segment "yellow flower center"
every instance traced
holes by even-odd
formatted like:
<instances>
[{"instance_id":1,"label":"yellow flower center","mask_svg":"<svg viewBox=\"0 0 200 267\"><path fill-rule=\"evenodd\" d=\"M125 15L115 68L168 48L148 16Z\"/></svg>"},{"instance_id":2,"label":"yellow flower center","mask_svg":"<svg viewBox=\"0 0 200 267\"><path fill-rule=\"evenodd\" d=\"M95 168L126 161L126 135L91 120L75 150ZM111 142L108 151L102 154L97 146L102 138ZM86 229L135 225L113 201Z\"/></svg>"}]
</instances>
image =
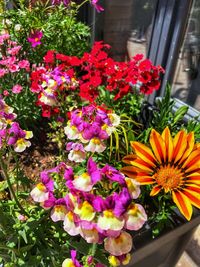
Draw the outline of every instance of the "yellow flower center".
<instances>
[{"instance_id":1,"label":"yellow flower center","mask_svg":"<svg viewBox=\"0 0 200 267\"><path fill-rule=\"evenodd\" d=\"M99 138L93 138L92 141L95 145L100 145L101 142L100 142Z\"/></svg>"},{"instance_id":2,"label":"yellow flower center","mask_svg":"<svg viewBox=\"0 0 200 267\"><path fill-rule=\"evenodd\" d=\"M113 218L114 216L112 210L105 210L103 213L105 217L109 218Z\"/></svg>"},{"instance_id":3,"label":"yellow flower center","mask_svg":"<svg viewBox=\"0 0 200 267\"><path fill-rule=\"evenodd\" d=\"M46 187L45 186L43 183L40 183L35 186L41 191L44 192L46 191Z\"/></svg>"},{"instance_id":4,"label":"yellow flower center","mask_svg":"<svg viewBox=\"0 0 200 267\"><path fill-rule=\"evenodd\" d=\"M154 177L158 185L162 186L166 192L170 190L172 190L176 188L181 184L181 179L182 181L183 174L181 170L175 167L171 166L162 166L154 175Z\"/></svg>"}]
</instances>

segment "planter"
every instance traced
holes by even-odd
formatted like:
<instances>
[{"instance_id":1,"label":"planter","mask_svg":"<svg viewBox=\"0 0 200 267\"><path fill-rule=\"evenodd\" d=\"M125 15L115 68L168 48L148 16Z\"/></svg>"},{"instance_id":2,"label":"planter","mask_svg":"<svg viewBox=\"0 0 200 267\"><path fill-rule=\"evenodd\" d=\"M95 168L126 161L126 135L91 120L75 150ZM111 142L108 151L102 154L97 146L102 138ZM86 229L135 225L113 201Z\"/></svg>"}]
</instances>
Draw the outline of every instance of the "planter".
<instances>
[{"instance_id":1,"label":"planter","mask_svg":"<svg viewBox=\"0 0 200 267\"><path fill-rule=\"evenodd\" d=\"M192 237L195 230L200 223L200 213L197 213L191 221L186 223L179 226L175 229L155 239L156 240L151 240L151 231L148 230L144 233L133 238L135 249L131 261L127 267L143 267L147 266L156 267L174 267L185 249L186 246Z\"/></svg>"}]
</instances>

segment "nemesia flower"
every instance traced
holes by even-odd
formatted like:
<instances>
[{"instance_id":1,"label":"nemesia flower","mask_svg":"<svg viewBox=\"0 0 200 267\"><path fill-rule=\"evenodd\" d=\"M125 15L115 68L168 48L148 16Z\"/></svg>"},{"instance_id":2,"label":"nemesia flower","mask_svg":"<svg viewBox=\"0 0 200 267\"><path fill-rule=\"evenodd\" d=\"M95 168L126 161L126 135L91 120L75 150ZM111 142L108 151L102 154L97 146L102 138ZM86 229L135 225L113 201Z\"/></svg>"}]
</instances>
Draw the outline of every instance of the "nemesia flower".
<instances>
[{"instance_id":1,"label":"nemesia flower","mask_svg":"<svg viewBox=\"0 0 200 267\"><path fill-rule=\"evenodd\" d=\"M78 215L79 215L80 219L82 220L91 221L93 220L95 216L95 212L92 206L88 201L85 201L81 204L80 204L75 208L74 213Z\"/></svg>"},{"instance_id":2,"label":"nemesia flower","mask_svg":"<svg viewBox=\"0 0 200 267\"><path fill-rule=\"evenodd\" d=\"M30 35L27 39L30 44L31 42L31 45L33 48L41 44L41 39L43 36L43 35L42 31L35 31L34 33L30 34Z\"/></svg>"},{"instance_id":3,"label":"nemesia flower","mask_svg":"<svg viewBox=\"0 0 200 267\"><path fill-rule=\"evenodd\" d=\"M71 211L69 211L66 215L64 219L64 223L63 227L66 232L72 236L76 236L76 235L80 234L81 229L80 228L79 224L77 223L75 223L75 218L77 218L77 216Z\"/></svg>"},{"instance_id":4,"label":"nemesia flower","mask_svg":"<svg viewBox=\"0 0 200 267\"><path fill-rule=\"evenodd\" d=\"M36 186L30 193L31 196L35 202L43 202L47 200L48 200L49 196L49 193L46 187L43 183L40 183L36 185Z\"/></svg>"},{"instance_id":5,"label":"nemesia flower","mask_svg":"<svg viewBox=\"0 0 200 267\"><path fill-rule=\"evenodd\" d=\"M78 253L74 250L71 250L71 259L69 258L65 259L63 263L62 262L62 267L83 267L76 258L77 254Z\"/></svg>"},{"instance_id":6,"label":"nemesia flower","mask_svg":"<svg viewBox=\"0 0 200 267\"><path fill-rule=\"evenodd\" d=\"M195 144L194 136L194 132L187 133L183 130L179 131L173 139L167 126L164 130L161 135L156 131L152 129L150 136L150 147L138 142L131 142L131 145L134 150L135 154L124 158L124 162L133 165L131 166L123 167L121 171L128 176L135 179L143 185L150 184L152 185L152 189L150 195L154 196L160 193L170 194L174 202L187 220L190 220L192 215L192 205L200 209L200 201L199 197L200 189L199 185L200 183L200 177L199 173L200 169L200 148L198 144Z\"/></svg>"},{"instance_id":7,"label":"nemesia flower","mask_svg":"<svg viewBox=\"0 0 200 267\"><path fill-rule=\"evenodd\" d=\"M63 221L65 218L65 216L67 213L68 212L66 206L62 204L58 204L56 202L51 212L51 219L55 222L59 221Z\"/></svg>"},{"instance_id":8,"label":"nemesia flower","mask_svg":"<svg viewBox=\"0 0 200 267\"><path fill-rule=\"evenodd\" d=\"M110 255L108 258L108 260L111 266L116 267L122 265L120 264L125 265L126 265L130 262L131 256L129 253L127 254L126 254L119 256Z\"/></svg>"},{"instance_id":9,"label":"nemesia flower","mask_svg":"<svg viewBox=\"0 0 200 267\"><path fill-rule=\"evenodd\" d=\"M125 228L129 230L133 230L136 231L140 229L144 224L147 220L147 216L143 207L139 204L131 204L128 208L127 212L124 214L125 220Z\"/></svg>"},{"instance_id":10,"label":"nemesia flower","mask_svg":"<svg viewBox=\"0 0 200 267\"><path fill-rule=\"evenodd\" d=\"M71 161L79 162L83 162L86 158L86 153L82 144L78 143L75 143L69 142L66 147L66 149L70 151L68 155L68 159Z\"/></svg>"},{"instance_id":11,"label":"nemesia flower","mask_svg":"<svg viewBox=\"0 0 200 267\"><path fill-rule=\"evenodd\" d=\"M139 196L141 192L140 187L140 183L135 180L136 179L131 179L126 177L125 180L128 190L133 199L137 199Z\"/></svg>"},{"instance_id":12,"label":"nemesia flower","mask_svg":"<svg viewBox=\"0 0 200 267\"><path fill-rule=\"evenodd\" d=\"M121 230L124 226L124 221L123 217L121 218L117 218L114 214L112 210L105 210L104 212L103 210L103 215L98 218L98 220L97 224L98 228L102 229L103 230L113 230L117 231Z\"/></svg>"},{"instance_id":13,"label":"nemesia flower","mask_svg":"<svg viewBox=\"0 0 200 267\"><path fill-rule=\"evenodd\" d=\"M130 234L124 231L122 231L119 236L115 238L111 237L107 237L105 240L104 245L105 250L109 252L111 254L115 256L120 256L124 254L126 254L130 252L132 248L132 238Z\"/></svg>"}]
</instances>

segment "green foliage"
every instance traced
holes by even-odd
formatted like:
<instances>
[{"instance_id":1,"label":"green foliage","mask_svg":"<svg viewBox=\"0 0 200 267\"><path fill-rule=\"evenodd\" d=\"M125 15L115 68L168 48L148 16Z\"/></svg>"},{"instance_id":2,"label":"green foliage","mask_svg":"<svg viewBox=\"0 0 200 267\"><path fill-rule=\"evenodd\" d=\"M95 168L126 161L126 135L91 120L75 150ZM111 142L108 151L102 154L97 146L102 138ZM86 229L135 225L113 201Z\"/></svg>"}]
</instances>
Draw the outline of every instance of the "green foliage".
<instances>
[{"instance_id":1,"label":"green foliage","mask_svg":"<svg viewBox=\"0 0 200 267\"><path fill-rule=\"evenodd\" d=\"M73 55L80 56L88 49L89 45L88 39L90 34L89 31L89 27L80 22L77 21L77 6L73 5L67 8L62 5L56 6L45 5L40 2L36 2L35 6L31 8L26 7L22 2L19 9L7 10L0 15L0 19L4 26L15 40L17 40L22 47L31 63L38 63L42 62L44 56L48 50L54 50L67 55ZM31 33L37 30L43 32L42 43L33 49L27 39Z\"/></svg>"},{"instance_id":2,"label":"green foliage","mask_svg":"<svg viewBox=\"0 0 200 267\"><path fill-rule=\"evenodd\" d=\"M192 119L187 123L186 128L188 132L189 132L193 131L194 133L195 138L199 143L200 141L200 124L199 117L196 117Z\"/></svg>"},{"instance_id":3,"label":"green foliage","mask_svg":"<svg viewBox=\"0 0 200 267\"><path fill-rule=\"evenodd\" d=\"M188 106L183 106L179 108L175 113L173 110L174 104L174 100L171 99L171 87L168 85L166 88L164 97L162 99L158 99L155 104L156 106L156 111L153 112L153 116L151 124L151 126L159 132L162 132L168 125L172 132L177 132L180 128L180 127L183 123L183 118L185 114L186 114L188 110Z\"/></svg>"}]
</instances>

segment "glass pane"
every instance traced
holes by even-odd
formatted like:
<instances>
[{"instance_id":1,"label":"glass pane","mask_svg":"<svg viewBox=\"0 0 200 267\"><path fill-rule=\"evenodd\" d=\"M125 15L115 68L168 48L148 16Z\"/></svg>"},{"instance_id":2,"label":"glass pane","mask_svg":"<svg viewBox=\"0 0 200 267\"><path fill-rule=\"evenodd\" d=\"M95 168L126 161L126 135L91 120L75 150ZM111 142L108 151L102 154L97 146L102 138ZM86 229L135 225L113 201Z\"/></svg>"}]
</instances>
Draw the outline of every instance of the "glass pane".
<instances>
[{"instance_id":1,"label":"glass pane","mask_svg":"<svg viewBox=\"0 0 200 267\"><path fill-rule=\"evenodd\" d=\"M95 22L96 20L95 29L95 40L104 40L104 42L110 44L112 47L112 55L115 60L123 61L130 58L134 55L138 53L142 53L146 55L150 38L152 25L152 20L154 13L157 0L107 0L99 2L105 7L105 11L101 13L96 15Z\"/></svg>"},{"instance_id":2,"label":"glass pane","mask_svg":"<svg viewBox=\"0 0 200 267\"><path fill-rule=\"evenodd\" d=\"M181 100L200 111L200 0L195 0L193 4L189 18L187 27L186 31L181 50L179 54L178 64L177 64L173 87L173 96Z\"/></svg>"}]
</instances>

